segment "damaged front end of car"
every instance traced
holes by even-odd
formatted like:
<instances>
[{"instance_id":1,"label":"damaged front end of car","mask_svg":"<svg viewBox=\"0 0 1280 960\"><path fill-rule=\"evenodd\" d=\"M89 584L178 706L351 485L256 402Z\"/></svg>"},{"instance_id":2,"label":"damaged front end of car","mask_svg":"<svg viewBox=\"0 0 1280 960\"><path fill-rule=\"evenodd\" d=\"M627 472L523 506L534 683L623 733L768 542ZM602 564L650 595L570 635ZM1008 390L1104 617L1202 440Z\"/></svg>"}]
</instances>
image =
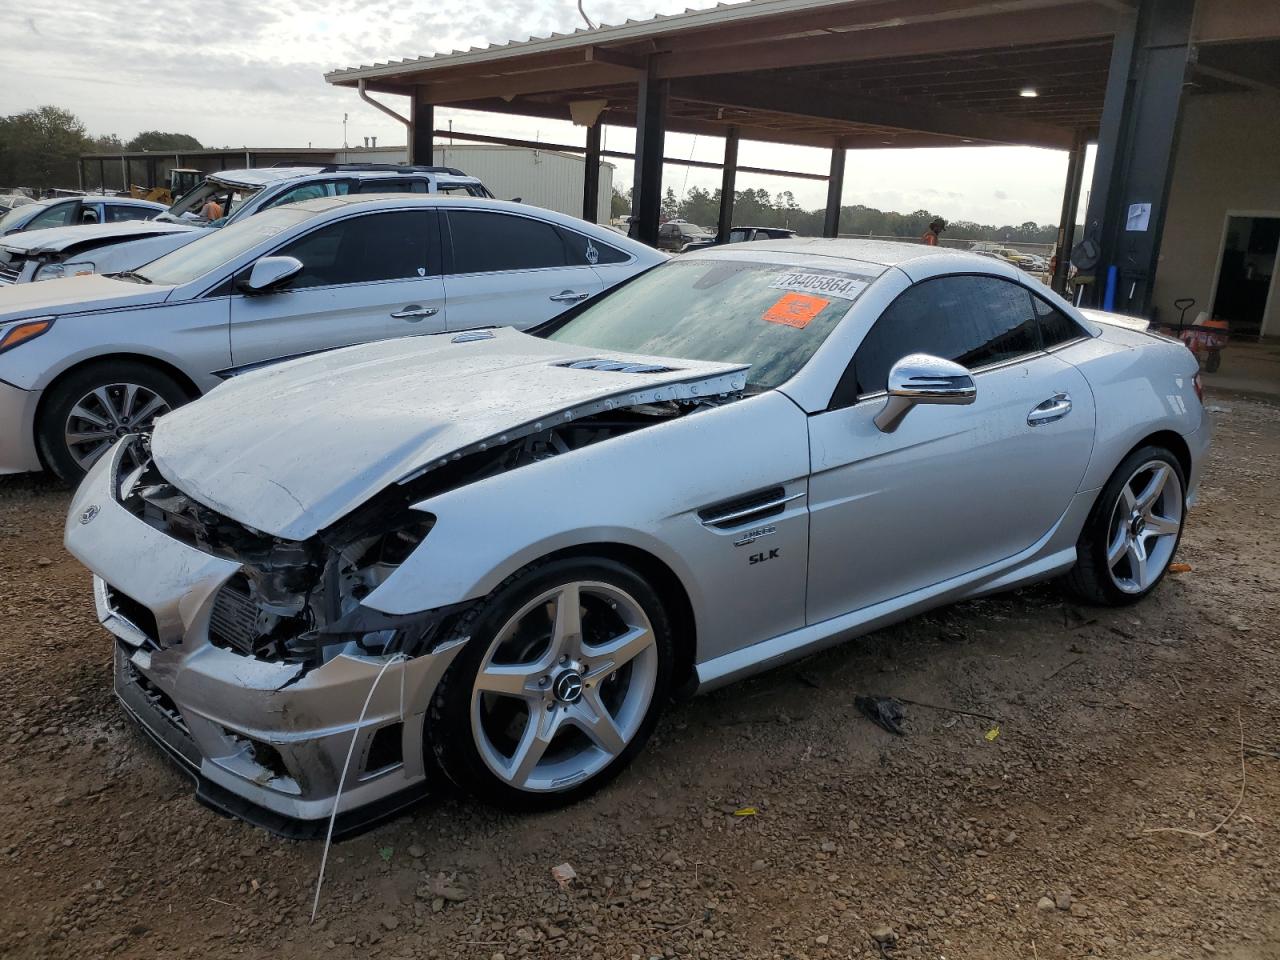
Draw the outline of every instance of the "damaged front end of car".
<instances>
[{"instance_id":1,"label":"damaged front end of car","mask_svg":"<svg viewBox=\"0 0 1280 960\"><path fill-rule=\"evenodd\" d=\"M115 687L119 700L147 733L194 776L202 802L282 835L300 838L321 836L337 803L336 836L361 831L421 799L429 786L421 732L431 693L464 641L443 639L464 605L394 617L360 604L430 530L431 516L407 510L392 519L383 501L304 542L288 542L256 532L198 503L168 484L151 463L140 438L128 438L99 460L77 493L68 519L66 543L93 572L98 618L116 638Z\"/></svg>"}]
</instances>

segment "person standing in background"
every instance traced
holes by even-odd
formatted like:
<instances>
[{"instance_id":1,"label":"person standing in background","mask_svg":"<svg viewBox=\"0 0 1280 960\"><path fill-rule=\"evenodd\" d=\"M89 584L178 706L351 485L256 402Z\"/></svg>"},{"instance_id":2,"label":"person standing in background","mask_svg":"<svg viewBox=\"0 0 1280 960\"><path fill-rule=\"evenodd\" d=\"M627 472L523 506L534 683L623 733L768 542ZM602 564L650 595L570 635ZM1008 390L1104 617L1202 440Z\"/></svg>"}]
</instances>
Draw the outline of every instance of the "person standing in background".
<instances>
[{"instance_id":1,"label":"person standing in background","mask_svg":"<svg viewBox=\"0 0 1280 960\"><path fill-rule=\"evenodd\" d=\"M920 239L925 245L938 246L941 232L946 229L947 223L942 217L935 217L929 224L927 229Z\"/></svg>"}]
</instances>

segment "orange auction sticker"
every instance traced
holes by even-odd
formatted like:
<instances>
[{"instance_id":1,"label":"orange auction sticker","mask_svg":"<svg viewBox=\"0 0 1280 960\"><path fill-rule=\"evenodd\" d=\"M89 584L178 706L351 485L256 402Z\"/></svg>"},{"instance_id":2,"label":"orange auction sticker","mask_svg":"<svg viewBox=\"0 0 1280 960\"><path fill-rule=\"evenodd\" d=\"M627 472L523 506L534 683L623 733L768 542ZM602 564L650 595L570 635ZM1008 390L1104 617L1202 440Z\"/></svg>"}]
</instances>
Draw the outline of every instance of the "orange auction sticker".
<instances>
[{"instance_id":1,"label":"orange auction sticker","mask_svg":"<svg viewBox=\"0 0 1280 960\"><path fill-rule=\"evenodd\" d=\"M764 313L762 319L768 322L777 323L800 329L805 328L824 308L830 304L830 300L808 294L791 292L783 295Z\"/></svg>"}]
</instances>

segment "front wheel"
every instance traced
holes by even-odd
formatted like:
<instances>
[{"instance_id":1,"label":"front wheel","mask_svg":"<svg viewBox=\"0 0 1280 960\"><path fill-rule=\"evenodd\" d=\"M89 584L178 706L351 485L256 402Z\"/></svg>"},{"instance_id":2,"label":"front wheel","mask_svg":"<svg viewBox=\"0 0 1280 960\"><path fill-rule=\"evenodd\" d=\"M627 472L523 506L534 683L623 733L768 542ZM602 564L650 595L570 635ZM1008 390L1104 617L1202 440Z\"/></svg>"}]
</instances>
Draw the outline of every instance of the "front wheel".
<instances>
[{"instance_id":1,"label":"front wheel","mask_svg":"<svg viewBox=\"0 0 1280 960\"><path fill-rule=\"evenodd\" d=\"M625 565L602 558L568 558L528 567L508 579L455 627L452 636L471 638L434 693L427 737L441 769L457 785L484 800L509 809L534 810L566 805L594 792L619 773L641 749L653 730L670 685L674 641L662 602L647 581Z\"/></svg>"},{"instance_id":2,"label":"front wheel","mask_svg":"<svg viewBox=\"0 0 1280 960\"><path fill-rule=\"evenodd\" d=\"M147 364L129 360L96 362L73 372L51 388L37 424L37 442L45 465L66 482L78 482L92 465L119 439L131 433L150 431L155 418L190 400L186 391L172 376Z\"/></svg>"},{"instance_id":3,"label":"front wheel","mask_svg":"<svg viewBox=\"0 0 1280 960\"><path fill-rule=\"evenodd\" d=\"M1185 510L1185 478L1179 462L1167 449L1147 445L1131 454L1117 469L1096 502L1077 545L1077 564L1066 577L1067 588L1089 603L1118 606L1134 603L1147 595L1164 576L1180 542Z\"/></svg>"}]
</instances>

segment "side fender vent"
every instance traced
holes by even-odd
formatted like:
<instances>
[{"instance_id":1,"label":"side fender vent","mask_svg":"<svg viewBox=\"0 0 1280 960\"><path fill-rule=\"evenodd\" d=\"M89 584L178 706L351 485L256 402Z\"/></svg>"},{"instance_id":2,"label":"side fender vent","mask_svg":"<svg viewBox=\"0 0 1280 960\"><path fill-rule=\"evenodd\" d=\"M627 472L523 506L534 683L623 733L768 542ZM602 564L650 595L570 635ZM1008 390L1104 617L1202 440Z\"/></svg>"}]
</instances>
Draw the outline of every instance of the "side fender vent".
<instances>
[{"instance_id":1,"label":"side fender vent","mask_svg":"<svg viewBox=\"0 0 1280 960\"><path fill-rule=\"evenodd\" d=\"M804 492L787 496L784 487L778 486L748 494L703 508L698 514L703 525L716 529L730 529L759 522L782 513L787 503L804 497Z\"/></svg>"}]
</instances>

